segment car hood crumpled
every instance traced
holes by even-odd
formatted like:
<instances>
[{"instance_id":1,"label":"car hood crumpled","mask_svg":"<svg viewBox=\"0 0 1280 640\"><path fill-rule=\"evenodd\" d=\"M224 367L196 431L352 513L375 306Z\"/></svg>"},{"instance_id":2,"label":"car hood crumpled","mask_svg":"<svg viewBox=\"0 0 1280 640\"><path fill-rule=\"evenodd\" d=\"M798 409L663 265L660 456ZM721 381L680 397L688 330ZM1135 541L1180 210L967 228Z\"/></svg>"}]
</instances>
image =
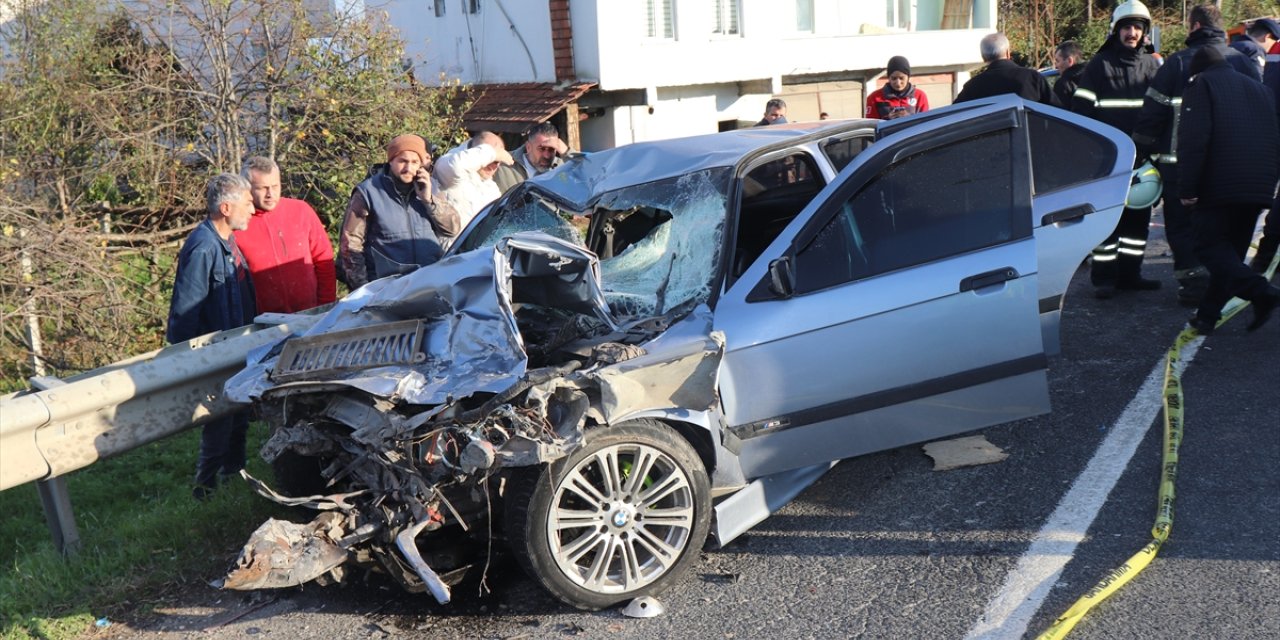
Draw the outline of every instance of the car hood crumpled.
<instances>
[{"instance_id":1,"label":"car hood crumpled","mask_svg":"<svg viewBox=\"0 0 1280 640\"><path fill-rule=\"evenodd\" d=\"M598 259L592 252L547 234L530 232L511 235L494 246L456 255L403 276L373 281L342 300L308 331L250 353L248 366L228 381L224 392L234 402L252 403L271 390L322 384L350 387L377 396L418 405L433 405L479 392L497 392L509 387L526 373L527 357L512 309L512 302L534 303L594 315L616 329L601 290ZM399 321L421 322L419 344L401 347L381 345L373 335L360 344L366 354L342 353L331 345L317 344L316 348L290 354L283 347L288 340L320 338L325 335L347 335L349 345L362 329ZM352 363L379 351L392 356L403 355L398 363L372 367ZM294 382L275 372L295 365L315 374ZM291 355L294 362L281 362L281 355Z\"/></svg>"}]
</instances>

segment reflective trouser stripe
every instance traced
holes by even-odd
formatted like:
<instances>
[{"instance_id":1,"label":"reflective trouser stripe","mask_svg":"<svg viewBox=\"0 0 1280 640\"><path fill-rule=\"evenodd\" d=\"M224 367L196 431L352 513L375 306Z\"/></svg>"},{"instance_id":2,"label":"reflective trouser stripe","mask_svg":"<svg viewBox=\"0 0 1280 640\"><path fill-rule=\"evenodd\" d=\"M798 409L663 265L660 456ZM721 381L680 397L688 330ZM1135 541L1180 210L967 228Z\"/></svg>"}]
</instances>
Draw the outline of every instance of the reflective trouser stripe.
<instances>
[{"instance_id":1,"label":"reflective trouser stripe","mask_svg":"<svg viewBox=\"0 0 1280 640\"><path fill-rule=\"evenodd\" d=\"M1092 252L1094 262L1109 262L1117 259L1117 252L1119 245L1118 243L1110 243L1097 246Z\"/></svg>"},{"instance_id":2,"label":"reflective trouser stripe","mask_svg":"<svg viewBox=\"0 0 1280 640\"><path fill-rule=\"evenodd\" d=\"M1119 240L1119 246L1118 251L1123 254L1135 256L1140 256L1144 255L1146 241L1141 239L1121 237Z\"/></svg>"},{"instance_id":3,"label":"reflective trouser stripe","mask_svg":"<svg viewBox=\"0 0 1280 640\"><path fill-rule=\"evenodd\" d=\"M1141 108L1143 105L1143 99L1101 99L1096 102L1100 108Z\"/></svg>"}]
</instances>

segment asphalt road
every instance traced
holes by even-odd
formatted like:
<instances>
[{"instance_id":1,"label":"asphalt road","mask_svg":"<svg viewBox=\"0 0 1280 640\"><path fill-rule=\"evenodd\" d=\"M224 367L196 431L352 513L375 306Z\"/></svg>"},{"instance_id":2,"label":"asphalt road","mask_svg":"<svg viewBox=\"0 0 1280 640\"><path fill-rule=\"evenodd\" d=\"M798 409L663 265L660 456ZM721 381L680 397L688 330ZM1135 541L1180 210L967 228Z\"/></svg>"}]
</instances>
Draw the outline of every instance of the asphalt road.
<instances>
[{"instance_id":1,"label":"asphalt road","mask_svg":"<svg viewBox=\"0 0 1280 640\"><path fill-rule=\"evenodd\" d=\"M116 621L106 635L148 638L374 638L397 637L486 638L602 637L617 638L898 638L1035 637L1082 594L1150 541L1161 467L1161 420L1139 409L1159 400L1139 393L1183 327L1187 312L1175 304L1171 266L1156 228L1145 272L1167 284L1163 291L1122 294L1108 301L1093 299L1084 270L1077 274L1067 298L1063 321L1063 354L1050 364L1053 414L985 430L983 435L1010 455L1003 462L937 473L918 445L842 462L795 501L725 549L704 552L688 578L661 597L665 615L646 619L626 618L616 610L588 614L568 609L539 590L508 560L491 566L484 597L475 581L456 587L454 603L444 607L380 581L247 595L197 587L140 619ZM1280 422L1280 317L1253 335L1243 331L1253 310L1248 309L1209 338L1195 342L1183 379L1186 408L1172 535L1151 566L1086 617L1071 634L1071 638L1280 638ZM1131 460L1115 453L1089 465L1110 435L1121 430L1137 445ZM1100 506L1095 518L1085 499L1066 499L1091 487ZM1041 530L1057 513L1059 527ZM1114 489L1097 477L1116 477ZM1026 559L1029 548L1045 552ZM1043 573L1056 563L1061 573Z\"/></svg>"}]
</instances>

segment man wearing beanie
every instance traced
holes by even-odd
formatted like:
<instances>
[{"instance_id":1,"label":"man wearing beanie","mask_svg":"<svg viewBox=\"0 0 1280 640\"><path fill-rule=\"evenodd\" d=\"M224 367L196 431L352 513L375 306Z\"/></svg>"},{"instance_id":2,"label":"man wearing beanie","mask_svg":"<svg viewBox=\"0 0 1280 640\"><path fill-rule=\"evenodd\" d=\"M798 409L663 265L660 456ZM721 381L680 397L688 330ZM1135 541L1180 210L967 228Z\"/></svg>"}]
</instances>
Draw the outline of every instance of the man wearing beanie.
<instances>
[{"instance_id":1,"label":"man wearing beanie","mask_svg":"<svg viewBox=\"0 0 1280 640\"><path fill-rule=\"evenodd\" d=\"M1267 321L1280 299L1280 290L1246 265L1243 260L1261 210L1270 205L1280 173L1280 136L1272 93L1260 83L1233 70L1226 60L1227 48L1219 44L1202 46L1195 52L1188 69L1192 79L1184 94L1177 131L1177 150L1181 175L1178 198L1190 210L1194 222L1196 255L1209 273L1207 288L1190 323L1202 335L1212 334L1225 303L1233 296L1252 302L1255 317L1246 330L1255 331ZM1239 149L1250 149L1250 154L1241 154Z\"/></svg>"},{"instance_id":2,"label":"man wearing beanie","mask_svg":"<svg viewBox=\"0 0 1280 640\"><path fill-rule=\"evenodd\" d=\"M1132 135L1149 84L1159 69L1159 63L1148 50L1146 39L1151 27L1151 18L1147 8L1138 0L1127 0L1113 11L1111 34L1083 71L1071 103L1071 110L1105 123ZM1160 281L1142 278L1141 270L1148 238L1152 206L1140 208L1124 208L1117 227L1104 242L1092 251L1091 280L1098 298L1111 298L1117 290L1154 290L1160 288ZM1139 165L1147 159L1139 157Z\"/></svg>"},{"instance_id":3,"label":"man wearing beanie","mask_svg":"<svg viewBox=\"0 0 1280 640\"><path fill-rule=\"evenodd\" d=\"M908 60L902 56L892 56L887 65L887 84L870 94L867 100L865 118L894 119L928 110L928 100L924 92L910 83L911 70Z\"/></svg>"},{"instance_id":4,"label":"man wearing beanie","mask_svg":"<svg viewBox=\"0 0 1280 640\"><path fill-rule=\"evenodd\" d=\"M1179 158L1175 146L1178 124L1176 114L1190 78L1190 63L1193 55L1202 47L1210 45L1223 48L1227 62L1237 71L1254 80L1261 80L1258 66L1238 51L1227 49L1220 10L1212 4L1202 4L1192 8L1188 15L1188 34L1185 40L1187 47L1168 56L1151 81L1132 134L1139 156L1155 159L1163 184L1163 211L1167 241L1173 254L1174 275L1179 284L1177 301L1184 306L1196 307L1208 284L1208 273L1196 258L1194 225L1190 212L1182 207L1179 197Z\"/></svg>"},{"instance_id":5,"label":"man wearing beanie","mask_svg":"<svg viewBox=\"0 0 1280 640\"><path fill-rule=\"evenodd\" d=\"M461 229L457 212L447 201L433 193L430 173L431 157L422 138L411 133L395 137L387 146L387 166L355 187L344 217L339 245L340 260L348 286L354 289L378 278L411 271L417 267L432 264L442 256L442 242L456 235Z\"/></svg>"},{"instance_id":6,"label":"man wearing beanie","mask_svg":"<svg viewBox=\"0 0 1280 640\"><path fill-rule=\"evenodd\" d=\"M1009 42L1004 33L995 33L984 37L980 43L980 50L983 60L989 63L983 71L969 80L955 99L957 103L998 95L1012 93L1028 100L1061 107L1048 82L1037 71L1019 66L1012 61Z\"/></svg>"}]
</instances>

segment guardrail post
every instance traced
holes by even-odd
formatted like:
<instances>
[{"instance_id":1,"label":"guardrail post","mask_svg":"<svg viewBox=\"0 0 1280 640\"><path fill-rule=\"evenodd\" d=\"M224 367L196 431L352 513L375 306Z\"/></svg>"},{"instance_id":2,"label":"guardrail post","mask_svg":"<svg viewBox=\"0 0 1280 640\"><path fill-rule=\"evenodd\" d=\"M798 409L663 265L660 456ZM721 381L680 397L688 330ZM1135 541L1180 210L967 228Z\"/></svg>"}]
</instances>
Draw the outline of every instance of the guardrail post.
<instances>
[{"instance_id":1,"label":"guardrail post","mask_svg":"<svg viewBox=\"0 0 1280 640\"><path fill-rule=\"evenodd\" d=\"M64 476L60 476L49 479L37 481L37 485L47 523L58 551L64 555L75 555L80 549L80 539Z\"/></svg>"},{"instance_id":2,"label":"guardrail post","mask_svg":"<svg viewBox=\"0 0 1280 640\"><path fill-rule=\"evenodd\" d=\"M37 486L46 520L56 548L64 555L75 555L80 549L80 539L65 479L61 475L50 479L37 481ZM40 375L28 379L35 390L46 390L67 384L58 378Z\"/></svg>"}]
</instances>

